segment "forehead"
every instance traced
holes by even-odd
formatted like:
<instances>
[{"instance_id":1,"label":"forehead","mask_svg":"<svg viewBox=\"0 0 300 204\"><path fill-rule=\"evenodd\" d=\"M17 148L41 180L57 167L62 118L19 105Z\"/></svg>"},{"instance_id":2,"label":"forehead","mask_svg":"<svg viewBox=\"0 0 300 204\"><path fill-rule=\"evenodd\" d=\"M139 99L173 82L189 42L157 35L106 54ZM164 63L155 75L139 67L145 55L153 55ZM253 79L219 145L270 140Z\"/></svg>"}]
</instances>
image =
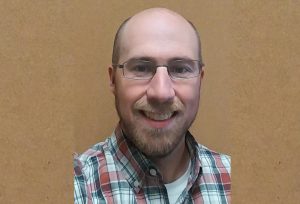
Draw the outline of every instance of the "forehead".
<instances>
[{"instance_id":1,"label":"forehead","mask_svg":"<svg viewBox=\"0 0 300 204\"><path fill-rule=\"evenodd\" d=\"M143 56L157 58L166 58L183 57L197 59L199 55L197 35L191 25L182 17L175 13L161 12L146 12L132 17L125 26L122 32L120 43L120 61L126 60L130 58Z\"/></svg>"}]
</instances>

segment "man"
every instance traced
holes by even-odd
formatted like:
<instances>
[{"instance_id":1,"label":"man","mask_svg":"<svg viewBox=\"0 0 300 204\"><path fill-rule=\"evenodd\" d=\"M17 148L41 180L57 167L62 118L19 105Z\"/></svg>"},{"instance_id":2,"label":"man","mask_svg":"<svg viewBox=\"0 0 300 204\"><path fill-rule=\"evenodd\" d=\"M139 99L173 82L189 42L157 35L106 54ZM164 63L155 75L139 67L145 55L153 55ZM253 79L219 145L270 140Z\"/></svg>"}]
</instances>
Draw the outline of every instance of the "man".
<instances>
[{"instance_id":1,"label":"man","mask_svg":"<svg viewBox=\"0 0 300 204\"><path fill-rule=\"evenodd\" d=\"M184 18L175 12L162 8L151 8L143 11L126 20L120 27L115 38L112 65L108 70L110 78L110 86L115 98L115 104L120 120L119 124L112 135L104 142L97 144L79 157L75 159L75 203L200 203L230 203L230 157L210 150L196 142L188 130L195 118L198 110L201 84L204 74L201 55L200 40L198 33L194 26Z\"/></svg>"}]
</instances>

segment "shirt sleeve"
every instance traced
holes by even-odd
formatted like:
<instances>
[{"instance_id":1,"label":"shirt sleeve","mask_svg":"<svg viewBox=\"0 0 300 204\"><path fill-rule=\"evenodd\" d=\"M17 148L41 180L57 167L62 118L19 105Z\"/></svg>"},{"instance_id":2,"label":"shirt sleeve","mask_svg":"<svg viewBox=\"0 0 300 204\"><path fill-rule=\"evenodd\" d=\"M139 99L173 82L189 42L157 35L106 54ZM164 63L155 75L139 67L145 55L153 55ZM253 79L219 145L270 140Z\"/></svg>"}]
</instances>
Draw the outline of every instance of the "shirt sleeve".
<instances>
[{"instance_id":1,"label":"shirt sleeve","mask_svg":"<svg viewBox=\"0 0 300 204\"><path fill-rule=\"evenodd\" d=\"M74 155L74 177L74 204L88 204L88 191L86 178L83 172L82 165L82 164L77 155Z\"/></svg>"}]
</instances>

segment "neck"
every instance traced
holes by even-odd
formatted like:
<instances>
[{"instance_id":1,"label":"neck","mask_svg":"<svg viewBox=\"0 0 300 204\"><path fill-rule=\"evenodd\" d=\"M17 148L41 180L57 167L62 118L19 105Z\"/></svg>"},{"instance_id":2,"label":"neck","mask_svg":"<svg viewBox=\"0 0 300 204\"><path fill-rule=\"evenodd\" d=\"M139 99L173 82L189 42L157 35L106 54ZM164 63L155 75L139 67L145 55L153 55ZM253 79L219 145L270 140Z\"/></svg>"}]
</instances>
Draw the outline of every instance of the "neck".
<instances>
[{"instance_id":1,"label":"neck","mask_svg":"<svg viewBox=\"0 0 300 204\"><path fill-rule=\"evenodd\" d=\"M156 165L162 175L163 181L165 183L169 183L174 181L181 176L182 176L188 167L190 156L187 148L185 142L185 138L184 136L182 140L178 145L171 153L164 157L159 157L150 158L152 162Z\"/></svg>"}]
</instances>

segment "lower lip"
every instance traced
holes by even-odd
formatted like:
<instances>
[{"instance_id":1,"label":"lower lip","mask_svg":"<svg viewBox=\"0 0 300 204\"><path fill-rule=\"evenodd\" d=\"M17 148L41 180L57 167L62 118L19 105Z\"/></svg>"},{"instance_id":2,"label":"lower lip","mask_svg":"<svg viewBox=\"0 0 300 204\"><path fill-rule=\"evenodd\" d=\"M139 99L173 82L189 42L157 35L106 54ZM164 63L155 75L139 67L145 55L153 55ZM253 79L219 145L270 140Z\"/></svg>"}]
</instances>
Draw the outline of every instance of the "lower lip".
<instances>
[{"instance_id":1,"label":"lower lip","mask_svg":"<svg viewBox=\"0 0 300 204\"><path fill-rule=\"evenodd\" d=\"M160 128L164 128L168 126L172 121L174 117L174 115L171 117L165 120L154 120L147 117L143 114L143 115L145 119L147 124L152 127L155 128L159 129Z\"/></svg>"}]
</instances>

